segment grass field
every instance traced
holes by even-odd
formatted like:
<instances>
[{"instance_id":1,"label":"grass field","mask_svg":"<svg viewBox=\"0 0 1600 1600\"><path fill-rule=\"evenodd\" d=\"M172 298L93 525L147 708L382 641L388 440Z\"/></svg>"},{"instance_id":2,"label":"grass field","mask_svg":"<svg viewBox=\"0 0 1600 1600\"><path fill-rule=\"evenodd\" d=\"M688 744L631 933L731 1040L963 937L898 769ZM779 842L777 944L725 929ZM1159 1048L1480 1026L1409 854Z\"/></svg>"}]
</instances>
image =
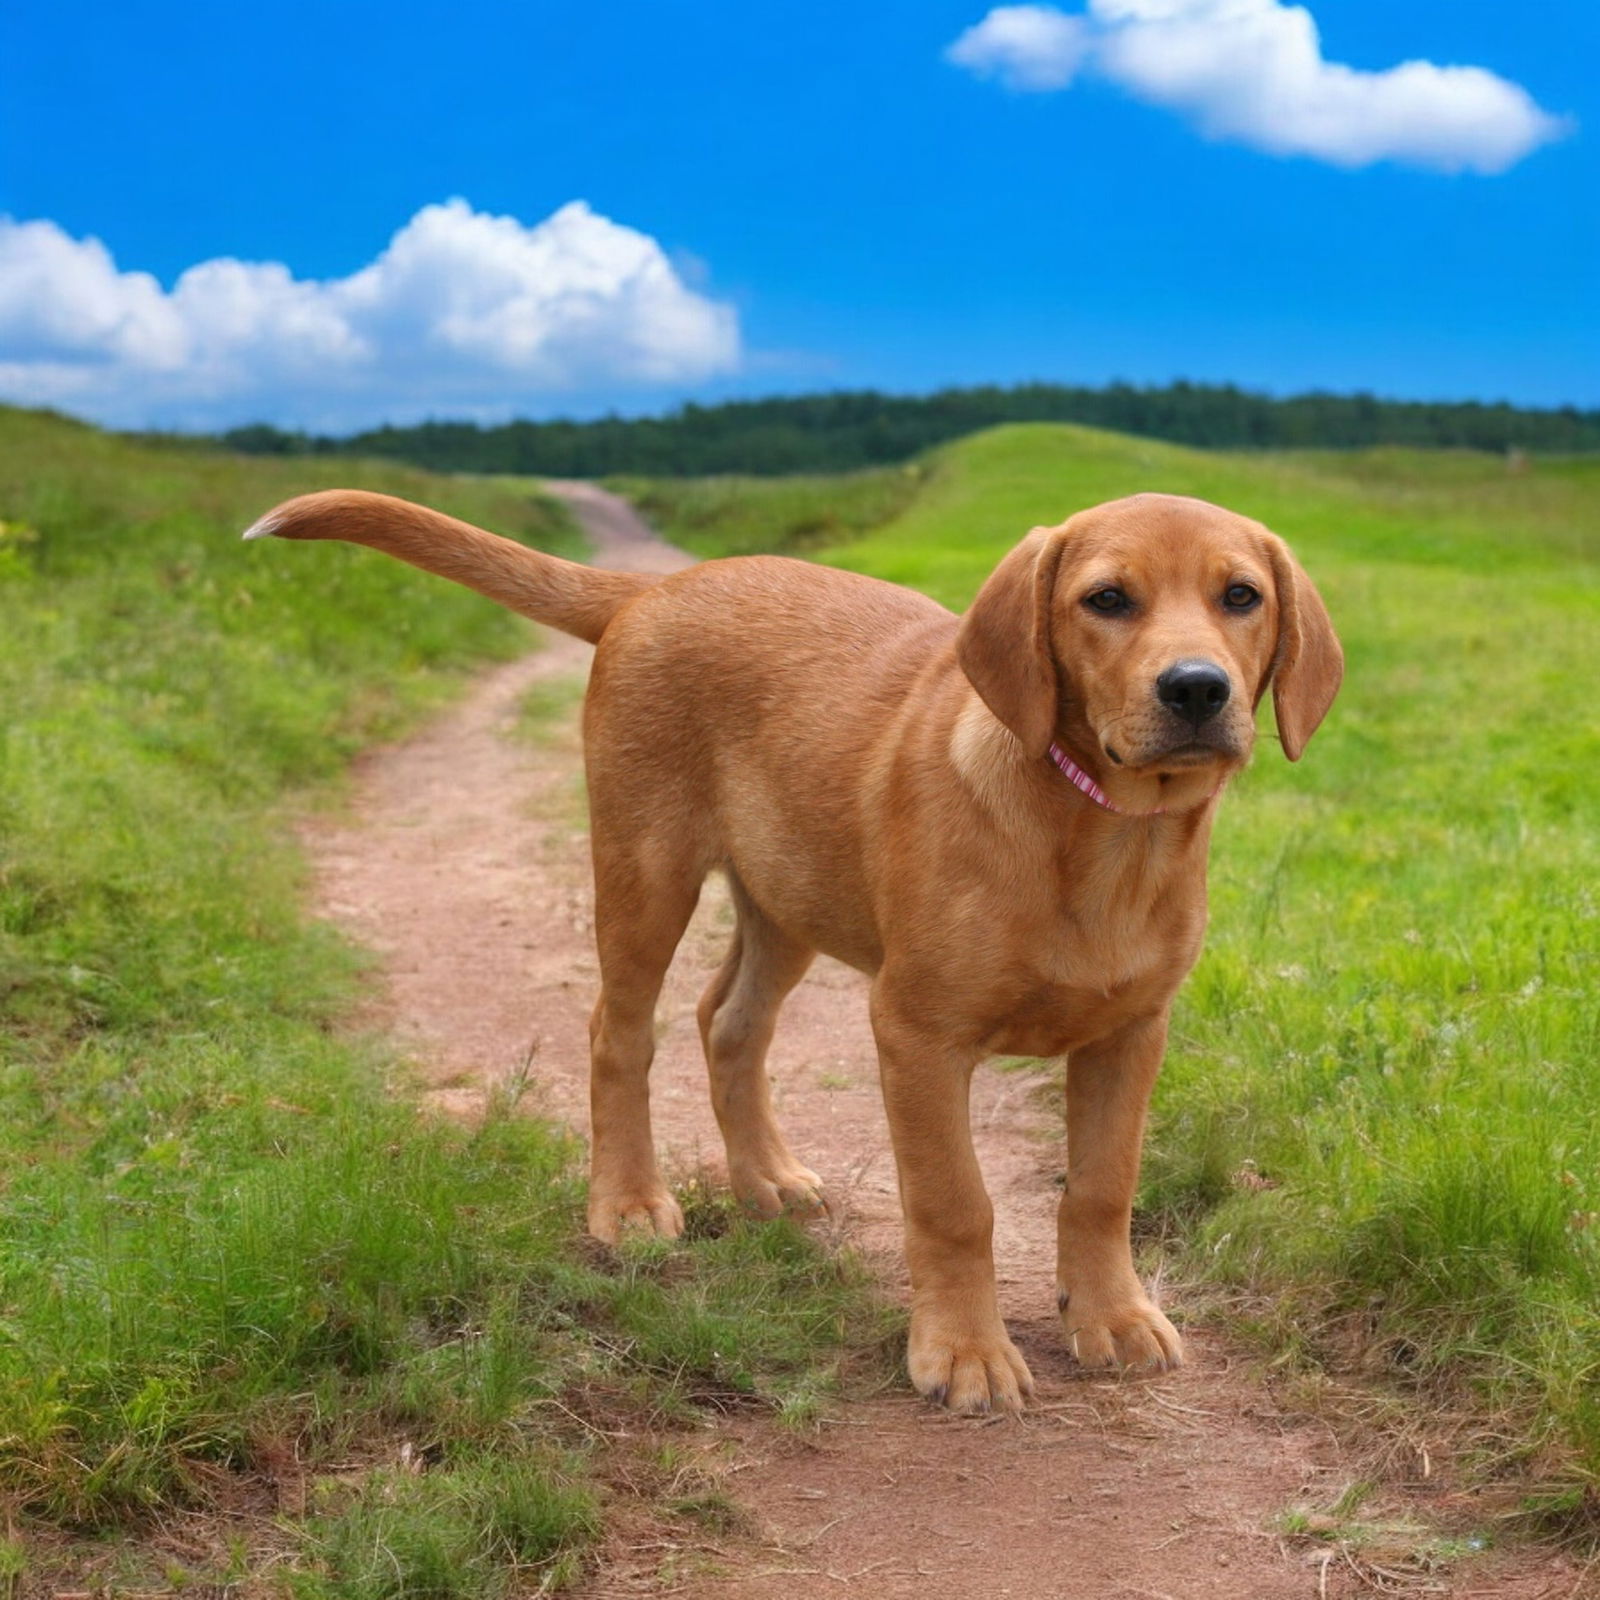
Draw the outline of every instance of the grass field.
<instances>
[{"instance_id":1,"label":"grass field","mask_svg":"<svg viewBox=\"0 0 1600 1600\"><path fill-rule=\"evenodd\" d=\"M314 570L237 541L238 529L285 495L340 481L404 494L555 549L577 545L563 514L527 493L389 467L235 458L218 452L137 446L49 416L0 409L0 1462L0 1573L11 1593L99 1587L149 1591L222 1580L352 1600L407 1595L468 1600L559 1585L578 1568L617 1498L657 1495L654 1516L692 1518L716 1497L682 1492L687 1467L638 1457L618 1473L604 1435L709 1406L762 1406L800 1417L835 1383L840 1362L883 1349L883 1311L854 1271L791 1228L748 1228L701 1195L687 1252L594 1253L581 1244L581 1189L568 1143L515 1110L514 1081L480 1129L424 1120L411 1107L404 1064L335 1026L355 995L362 957L302 917L302 872L286 823L312 797L332 798L349 755L441 703L474 664L529 648L527 628L479 598L353 548L329 547Z\"/></svg>"},{"instance_id":2,"label":"grass field","mask_svg":"<svg viewBox=\"0 0 1600 1600\"><path fill-rule=\"evenodd\" d=\"M0 409L0 1506L0 1576L18 1588L177 1588L199 1580L269 1584L339 1600L412 1594L480 1600L566 1580L623 1498L644 1494L657 1518L717 1521L727 1505L671 1442L617 1459L603 1435L722 1405L806 1416L850 1362L881 1375L885 1316L860 1278L789 1228L742 1228L706 1194L691 1195L688 1250L594 1254L579 1244L580 1188L567 1144L516 1110L514 1079L481 1129L427 1121L410 1109L405 1064L340 1030L362 957L301 917L302 871L286 827L296 808L334 796L349 755L439 705L475 663L527 648L521 624L477 598L360 551L328 546L315 571L237 542L237 529L283 495L336 481L401 492L535 542L570 548L571 529L524 489L342 462L277 461L123 442L55 418ZM1324 590L1350 650L1347 690L1298 769L1264 755L1224 806L1214 863L1211 947L1183 999L1151 1139L1142 1216L1185 1275L1231 1286L1263 1339L1308 1367L1356 1365L1423 1395L1473 1393L1499 1456L1522 1455L1552 1499L1600 1483L1600 1073L1594 806L1600 461L1535 462L1525 474L1474 456L1225 457L1061 427L982 434L906 469L828 481L646 485L652 514L699 553L784 547L917 584L958 607L1026 525L1139 486L1200 493L1263 517L1291 539Z\"/></svg>"},{"instance_id":3,"label":"grass field","mask_svg":"<svg viewBox=\"0 0 1600 1600\"><path fill-rule=\"evenodd\" d=\"M922 588L957 610L1027 527L1141 488L1200 495L1262 519L1290 540L1325 595L1349 653L1346 689L1297 768L1265 749L1223 805L1214 851L1209 949L1180 1001L1144 1169L1143 1220L1183 1275L1229 1285L1270 1347L1310 1366L1359 1371L1434 1397L1473 1397L1488 1465L1520 1457L1556 1504L1594 1495L1600 1474L1600 742L1600 459L1536 460L1519 472L1493 456L1390 451L1349 455L1213 455L1066 426L995 429L936 452L897 515L870 527L885 490L874 475L836 481L834 518L863 532L810 553L816 558ZM646 502L667 533L704 555L794 546L824 485L718 480L653 484Z\"/></svg>"}]
</instances>

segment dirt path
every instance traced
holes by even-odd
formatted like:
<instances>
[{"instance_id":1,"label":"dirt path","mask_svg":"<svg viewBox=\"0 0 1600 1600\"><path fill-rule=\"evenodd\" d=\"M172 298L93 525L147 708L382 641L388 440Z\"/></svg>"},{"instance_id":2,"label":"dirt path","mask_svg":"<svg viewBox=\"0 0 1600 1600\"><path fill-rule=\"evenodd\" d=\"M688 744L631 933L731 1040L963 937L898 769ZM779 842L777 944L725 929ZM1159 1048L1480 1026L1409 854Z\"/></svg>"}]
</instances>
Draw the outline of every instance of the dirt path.
<instances>
[{"instance_id":1,"label":"dirt path","mask_svg":"<svg viewBox=\"0 0 1600 1600\"><path fill-rule=\"evenodd\" d=\"M760 1537L731 1546L615 1548L591 1595L657 1592L762 1600L815 1595L1092 1600L1267 1600L1373 1592L1374 1571L1273 1531L1291 1508L1327 1508L1358 1474L1325 1426L1284 1412L1219 1336L1189 1324L1187 1368L1161 1381L1083 1378L1065 1357L1053 1308L1053 1227L1060 1134L1027 1077L986 1071L976 1079L973 1125L994 1204L1001 1305L1040 1386L1039 1404L1020 1421L953 1420L908 1395L854 1407L815 1434L788 1437L755 1423L730 1424L718 1440L730 1487L752 1515ZM586 669L589 647L556 634L539 653L488 674L466 700L410 742L362 761L351 818L310 828L319 909L381 955L385 979L370 1014L428 1065L431 1098L453 1114L471 1115L492 1086L527 1075L534 1107L586 1131L586 1021L596 985L576 734L568 728L540 747L505 737L523 697L537 683L574 687ZM779 1112L796 1152L826 1179L845 1233L903 1287L898 1206L860 975L823 959L786 1006L770 1062ZM665 985L652 1087L658 1141L679 1167L720 1162L692 1010L731 926L725 897L711 884ZM689 559L655 539L624 503L586 484L553 484L590 530L597 564L661 572ZM1399 1592L1568 1597L1577 1573L1558 1558L1527 1558L1492 1573L1480 1562ZM1419 1490L1403 1514L1424 1521L1446 1492L1437 1482Z\"/></svg>"}]
</instances>

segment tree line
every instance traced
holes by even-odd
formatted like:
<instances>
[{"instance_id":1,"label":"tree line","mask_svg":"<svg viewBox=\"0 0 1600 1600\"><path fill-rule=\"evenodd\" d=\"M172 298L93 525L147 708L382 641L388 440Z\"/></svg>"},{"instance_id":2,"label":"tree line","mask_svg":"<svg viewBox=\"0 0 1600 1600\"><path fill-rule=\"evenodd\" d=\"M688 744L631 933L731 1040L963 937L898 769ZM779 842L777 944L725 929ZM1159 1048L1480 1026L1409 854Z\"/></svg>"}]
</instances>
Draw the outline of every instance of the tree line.
<instances>
[{"instance_id":1,"label":"tree line","mask_svg":"<svg viewBox=\"0 0 1600 1600\"><path fill-rule=\"evenodd\" d=\"M1600 410L1519 408L1506 403L1402 401L1318 392L1277 399L1225 385L1175 383L1155 388L1118 383L1097 388L1042 384L953 388L924 396L897 396L869 390L682 407L661 417L507 422L489 427L470 422L430 421L407 427L385 426L344 437L312 435L258 423L222 434L224 445L247 453L381 456L436 470L592 478L615 474L690 476L729 472L766 475L847 470L900 462L944 441L1004 422L1070 422L1206 448L1245 449L1412 447L1568 453L1600 450Z\"/></svg>"}]
</instances>

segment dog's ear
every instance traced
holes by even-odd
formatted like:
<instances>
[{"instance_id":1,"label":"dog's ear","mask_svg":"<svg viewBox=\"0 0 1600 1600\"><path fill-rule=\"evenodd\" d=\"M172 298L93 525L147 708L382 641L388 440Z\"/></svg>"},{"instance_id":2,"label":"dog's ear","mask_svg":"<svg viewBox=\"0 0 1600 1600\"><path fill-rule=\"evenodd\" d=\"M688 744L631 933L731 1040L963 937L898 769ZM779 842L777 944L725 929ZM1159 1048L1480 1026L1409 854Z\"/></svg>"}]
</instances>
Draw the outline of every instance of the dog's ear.
<instances>
[{"instance_id":1,"label":"dog's ear","mask_svg":"<svg viewBox=\"0 0 1600 1600\"><path fill-rule=\"evenodd\" d=\"M1277 647L1270 675L1276 720L1284 755L1295 762L1331 706L1343 677L1343 653L1321 596L1282 540L1269 535L1268 552L1276 584L1279 624Z\"/></svg>"},{"instance_id":2,"label":"dog's ear","mask_svg":"<svg viewBox=\"0 0 1600 1600\"><path fill-rule=\"evenodd\" d=\"M1036 528L1002 560L980 590L962 620L956 643L959 665L992 713L1009 729L1030 756L1044 756L1051 742L1057 718L1058 680L1050 637L1050 612L1056 576L1066 539L1065 528Z\"/></svg>"}]
</instances>

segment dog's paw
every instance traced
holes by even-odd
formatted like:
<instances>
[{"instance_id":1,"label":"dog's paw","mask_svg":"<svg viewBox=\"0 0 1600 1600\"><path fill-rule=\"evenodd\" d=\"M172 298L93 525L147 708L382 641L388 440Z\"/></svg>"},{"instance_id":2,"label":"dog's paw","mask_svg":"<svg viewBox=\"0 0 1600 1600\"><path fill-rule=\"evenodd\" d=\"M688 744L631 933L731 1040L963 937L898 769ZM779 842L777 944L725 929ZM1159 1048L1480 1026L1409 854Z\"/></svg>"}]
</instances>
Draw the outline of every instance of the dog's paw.
<instances>
[{"instance_id":1,"label":"dog's paw","mask_svg":"<svg viewBox=\"0 0 1600 1600\"><path fill-rule=\"evenodd\" d=\"M736 1199L748 1213L769 1220L785 1214L803 1218L823 1215L830 1209L821 1177L796 1163L771 1170L730 1170L730 1182Z\"/></svg>"},{"instance_id":2,"label":"dog's paw","mask_svg":"<svg viewBox=\"0 0 1600 1600\"><path fill-rule=\"evenodd\" d=\"M591 1194L588 1209L588 1226L590 1234L605 1243L615 1245L624 1232L637 1230L670 1239L680 1238L684 1230L684 1217L681 1208L670 1192L663 1188L634 1194Z\"/></svg>"},{"instance_id":3,"label":"dog's paw","mask_svg":"<svg viewBox=\"0 0 1600 1600\"><path fill-rule=\"evenodd\" d=\"M1116 1367L1161 1372L1182 1366L1182 1340L1169 1320L1142 1291L1119 1301L1097 1300L1088 1292L1058 1293L1065 1334L1076 1359L1086 1367Z\"/></svg>"},{"instance_id":4,"label":"dog's paw","mask_svg":"<svg viewBox=\"0 0 1600 1600\"><path fill-rule=\"evenodd\" d=\"M1034 1391L1034 1382L1025 1361L1002 1329L984 1336L943 1333L919 1326L914 1320L908 1352L908 1367L913 1384L922 1395L955 1412L973 1415L1020 1410Z\"/></svg>"}]
</instances>

